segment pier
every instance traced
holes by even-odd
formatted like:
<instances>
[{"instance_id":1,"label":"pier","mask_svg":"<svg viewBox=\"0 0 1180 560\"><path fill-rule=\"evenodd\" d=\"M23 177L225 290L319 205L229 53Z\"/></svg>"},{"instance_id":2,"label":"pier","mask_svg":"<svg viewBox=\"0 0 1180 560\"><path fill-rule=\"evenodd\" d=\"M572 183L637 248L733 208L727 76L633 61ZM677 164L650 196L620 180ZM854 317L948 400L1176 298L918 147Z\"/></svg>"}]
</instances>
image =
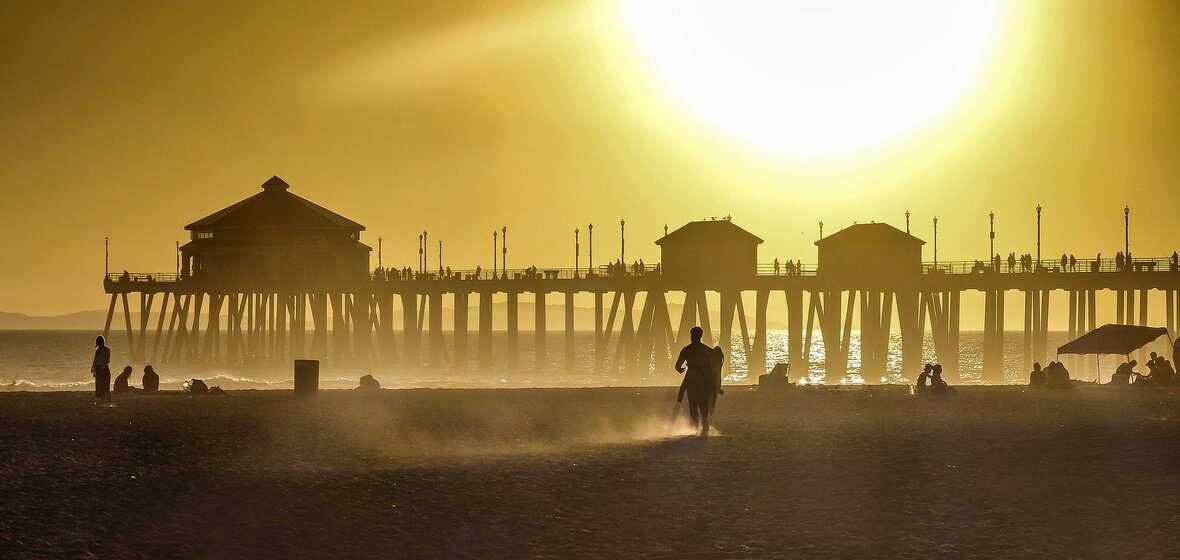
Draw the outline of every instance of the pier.
<instances>
[{"instance_id":1,"label":"pier","mask_svg":"<svg viewBox=\"0 0 1180 560\"><path fill-rule=\"evenodd\" d=\"M1050 305L1051 293L1068 293L1068 328L1071 338L1098 325L1097 293L1108 290L1116 295L1115 323L1146 324L1153 291L1162 293L1170 333L1180 328L1180 274L1174 257L1138 259L1120 269L1112 259L1077 261L1076 267L1043 260L1027 272L1012 271L1002 262L921 262L922 240L886 224L856 224L818 240L819 262L795 268L757 261L759 239L727 219L692 222L658 240L663 256L659 265L437 271L369 270L369 248L359 241L363 227L289 193L286 184L276 177L264 184L264 192L190 225L192 240L182 248L183 265L174 273L112 273L103 280L110 301L104 331L108 335L120 314L133 361L237 364L286 363L297 357L389 368L546 368L552 352L563 352L565 367L631 374L668 371L691 326L701 325L707 345L720 344L728 356L734 344L741 345L751 376L767 371L767 314L786 315L787 356L797 371L805 371L818 330L830 383L844 375L852 352L853 329L860 331L859 357L864 378L886 374L892 333L900 333L902 372L919 371L927 333L933 339L936 358L951 379L958 373L963 293L983 294L983 374L986 381L1003 381L1006 298L1023 298L1023 360L1026 365L1053 357L1048 341L1050 314L1064 312ZM592 361L580 363L574 350L575 314L593 313L594 345ZM519 364L520 311L532 307L534 364ZM493 334L495 299L506 300L504 363L494 363ZM549 332L548 302L564 303L564 331ZM593 297L593 309L576 307L575 299ZM675 316L671 303L683 300L682 312Z\"/></svg>"}]
</instances>

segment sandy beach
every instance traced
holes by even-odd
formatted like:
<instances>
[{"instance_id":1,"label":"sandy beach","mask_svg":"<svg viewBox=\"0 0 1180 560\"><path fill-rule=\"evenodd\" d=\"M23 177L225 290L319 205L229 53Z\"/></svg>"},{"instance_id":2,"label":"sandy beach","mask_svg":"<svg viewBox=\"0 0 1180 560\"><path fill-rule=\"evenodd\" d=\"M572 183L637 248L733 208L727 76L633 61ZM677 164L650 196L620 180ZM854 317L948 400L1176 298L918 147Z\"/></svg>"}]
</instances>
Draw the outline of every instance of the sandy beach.
<instances>
[{"instance_id":1,"label":"sandy beach","mask_svg":"<svg viewBox=\"0 0 1180 560\"><path fill-rule=\"evenodd\" d=\"M176 394L116 398L117 408L96 408L87 393L0 393L0 548L12 557L187 558L471 558L592 557L653 558L874 557L1171 558L1180 547L1180 400L1174 391L1086 387L1067 393L1031 393L1020 387L969 387L953 398L911 398L906 387L809 388L773 395L734 385L718 404L715 438L686 437L687 428L669 429L674 389L399 390L367 395L335 390L302 400L285 391L242 391L197 398Z\"/></svg>"}]
</instances>

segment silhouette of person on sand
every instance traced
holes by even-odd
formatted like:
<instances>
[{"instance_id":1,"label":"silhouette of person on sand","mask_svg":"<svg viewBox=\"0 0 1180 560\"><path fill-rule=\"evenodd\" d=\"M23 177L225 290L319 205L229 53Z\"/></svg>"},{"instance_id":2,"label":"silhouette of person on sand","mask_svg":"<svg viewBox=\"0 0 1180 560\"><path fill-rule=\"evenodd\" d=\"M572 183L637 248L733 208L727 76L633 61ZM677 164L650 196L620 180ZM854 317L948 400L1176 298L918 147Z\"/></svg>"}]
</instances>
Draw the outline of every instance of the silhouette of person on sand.
<instances>
[{"instance_id":1,"label":"silhouette of person on sand","mask_svg":"<svg viewBox=\"0 0 1180 560\"><path fill-rule=\"evenodd\" d=\"M928 381L931 375L933 365L929 363L926 363L921 374L918 376L915 388L917 394L922 395L926 393L928 389Z\"/></svg>"},{"instance_id":2,"label":"silhouette of person on sand","mask_svg":"<svg viewBox=\"0 0 1180 560\"><path fill-rule=\"evenodd\" d=\"M1046 382L1046 374L1042 369L1041 365L1038 361L1033 364L1033 369L1030 375L1029 387L1035 389L1041 389L1045 388Z\"/></svg>"},{"instance_id":3,"label":"silhouette of person on sand","mask_svg":"<svg viewBox=\"0 0 1180 560\"><path fill-rule=\"evenodd\" d=\"M109 367L111 356L110 348L106 346L104 337L100 335L96 338L95 345L95 353L92 362L91 371L95 379L95 394L96 404L102 403L111 404L111 399L110 385L111 379L111 373Z\"/></svg>"},{"instance_id":4,"label":"silhouette of person on sand","mask_svg":"<svg viewBox=\"0 0 1180 560\"><path fill-rule=\"evenodd\" d=\"M691 343L681 350L675 365L676 371L685 375L678 398L678 402L683 401L683 396L687 393L689 405L689 411L693 426L701 429L700 436L708 435L710 406L718 388L716 384L717 377L714 371L713 364L716 359L715 350L702 343L703 331L698 325L690 330Z\"/></svg>"},{"instance_id":5,"label":"silhouette of person on sand","mask_svg":"<svg viewBox=\"0 0 1180 560\"><path fill-rule=\"evenodd\" d=\"M142 386L145 392L158 392L159 388L159 382L160 380L158 375L154 370L153 366L147 365L144 369L142 380Z\"/></svg>"},{"instance_id":6,"label":"silhouette of person on sand","mask_svg":"<svg viewBox=\"0 0 1180 560\"><path fill-rule=\"evenodd\" d=\"M129 379L134 369L128 364L114 380L113 393L122 393L129 392Z\"/></svg>"},{"instance_id":7,"label":"silhouette of person on sand","mask_svg":"<svg viewBox=\"0 0 1180 560\"><path fill-rule=\"evenodd\" d=\"M936 395L956 394L958 392L952 387L950 387L948 383L942 379L942 368L941 364L934 364L932 372L930 393Z\"/></svg>"}]
</instances>

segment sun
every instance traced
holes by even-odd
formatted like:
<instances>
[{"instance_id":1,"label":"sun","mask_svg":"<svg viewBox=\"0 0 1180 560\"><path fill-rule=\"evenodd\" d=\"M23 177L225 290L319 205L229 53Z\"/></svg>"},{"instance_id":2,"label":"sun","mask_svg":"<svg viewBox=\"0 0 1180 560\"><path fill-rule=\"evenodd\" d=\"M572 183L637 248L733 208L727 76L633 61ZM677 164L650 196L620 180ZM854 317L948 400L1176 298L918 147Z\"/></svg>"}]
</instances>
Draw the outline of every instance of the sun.
<instances>
[{"instance_id":1,"label":"sun","mask_svg":"<svg viewBox=\"0 0 1180 560\"><path fill-rule=\"evenodd\" d=\"M910 135L957 106L979 79L998 36L1004 9L1003 0L869 0L779 1L625 0L620 14L644 61L678 103L713 128L759 150L786 157L817 159L839 158L878 148Z\"/></svg>"}]
</instances>

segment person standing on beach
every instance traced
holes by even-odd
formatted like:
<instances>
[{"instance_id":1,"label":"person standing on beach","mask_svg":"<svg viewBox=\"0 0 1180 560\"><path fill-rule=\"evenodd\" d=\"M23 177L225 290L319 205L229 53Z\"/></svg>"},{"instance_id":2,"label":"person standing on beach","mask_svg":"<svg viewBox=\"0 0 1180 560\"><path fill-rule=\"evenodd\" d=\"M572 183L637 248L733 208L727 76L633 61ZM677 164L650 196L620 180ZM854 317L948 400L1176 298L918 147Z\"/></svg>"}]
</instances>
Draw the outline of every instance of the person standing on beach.
<instances>
[{"instance_id":1,"label":"person standing on beach","mask_svg":"<svg viewBox=\"0 0 1180 560\"><path fill-rule=\"evenodd\" d=\"M685 375L683 386L688 396L690 417L694 426L701 428L701 436L709 435L709 411L711 398L717 389L712 364L714 350L702 343L703 331L698 325L690 330L691 343L681 350L675 365L676 371Z\"/></svg>"},{"instance_id":2,"label":"person standing on beach","mask_svg":"<svg viewBox=\"0 0 1180 560\"><path fill-rule=\"evenodd\" d=\"M110 348L106 346L104 337L100 335L96 338L95 345L96 346L91 369L93 375L95 379L95 394L96 404L102 403L111 404L111 399L110 385L111 379L111 373L109 367L111 356Z\"/></svg>"}]
</instances>

